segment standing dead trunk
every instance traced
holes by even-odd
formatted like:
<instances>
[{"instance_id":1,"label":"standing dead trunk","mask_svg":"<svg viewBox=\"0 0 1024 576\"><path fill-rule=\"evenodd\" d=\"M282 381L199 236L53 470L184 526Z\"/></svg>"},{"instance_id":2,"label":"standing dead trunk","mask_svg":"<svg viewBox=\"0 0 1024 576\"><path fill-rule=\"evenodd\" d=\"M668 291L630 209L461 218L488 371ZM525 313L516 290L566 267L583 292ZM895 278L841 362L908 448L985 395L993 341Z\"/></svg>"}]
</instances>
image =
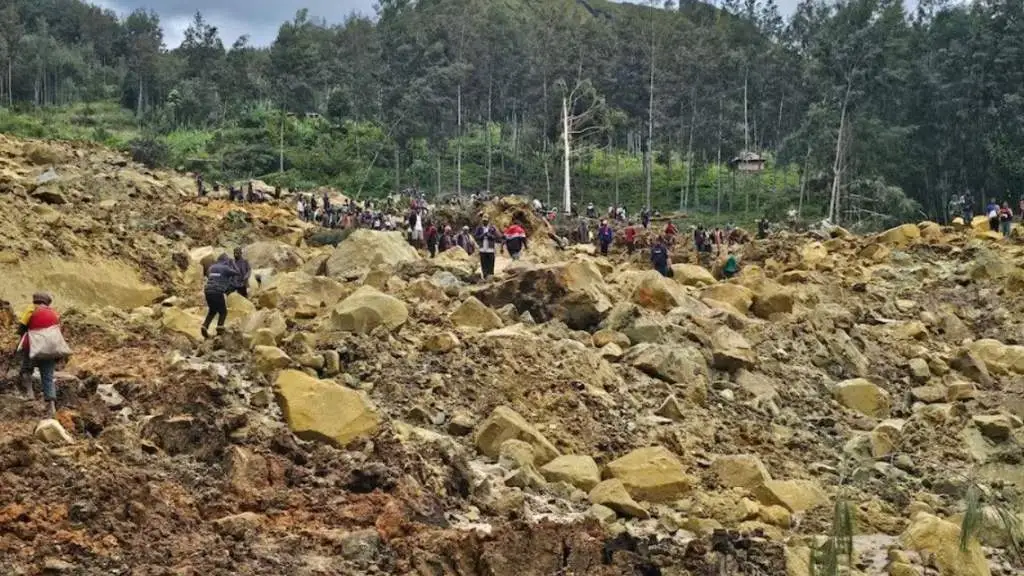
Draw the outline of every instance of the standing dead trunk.
<instances>
[{"instance_id":1,"label":"standing dead trunk","mask_svg":"<svg viewBox=\"0 0 1024 576\"><path fill-rule=\"evenodd\" d=\"M395 171L395 194L400 193L401 189L400 178L401 171L400 170L400 151L398 143L396 141L394 149Z\"/></svg>"},{"instance_id":2,"label":"standing dead trunk","mask_svg":"<svg viewBox=\"0 0 1024 576\"><path fill-rule=\"evenodd\" d=\"M571 146L569 129L570 127L568 113L568 101L567 97L563 97L562 103L564 159L563 166L564 171L563 178L563 207L566 214L571 213L570 165L571 153Z\"/></svg>"},{"instance_id":3,"label":"standing dead trunk","mask_svg":"<svg viewBox=\"0 0 1024 576\"><path fill-rule=\"evenodd\" d=\"M492 174L492 146L491 133L492 111L492 80L489 78L488 89L488 98L487 117L486 134L487 156L487 168L486 185L488 192L491 190Z\"/></svg>"},{"instance_id":4,"label":"standing dead trunk","mask_svg":"<svg viewBox=\"0 0 1024 576\"><path fill-rule=\"evenodd\" d=\"M800 186L797 213L798 220L802 215L802 210L806 187L807 181L807 172L811 154L811 148L809 145L807 151L800 176Z\"/></svg>"},{"instance_id":5,"label":"standing dead trunk","mask_svg":"<svg viewBox=\"0 0 1024 576\"><path fill-rule=\"evenodd\" d=\"M459 82L457 90L457 150L456 189L457 195L462 196L461 176L462 164L462 143L461 139L462 135L462 110L461 106L462 98L462 86Z\"/></svg>"},{"instance_id":6,"label":"standing dead trunk","mask_svg":"<svg viewBox=\"0 0 1024 576\"><path fill-rule=\"evenodd\" d=\"M653 117L654 95L655 51L655 37L654 18L655 10L653 0L652 0L651 13L651 48L650 55L648 129L646 152L646 180L645 185L646 203L646 207L649 211L652 206L652 183L653 161Z\"/></svg>"},{"instance_id":7,"label":"standing dead trunk","mask_svg":"<svg viewBox=\"0 0 1024 576\"><path fill-rule=\"evenodd\" d=\"M722 196L721 167L722 137L723 104L720 96L719 99L718 137L716 168L717 199L716 206L716 217L720 216L721 212Z\"/></svg>"},{"instance_id":8,"label":"standing dead trunk","mask_svg":"<svg viewBox=\"0 0 1024 576\"><path fill-rule=\"evenodd\" d=\"M847 108L852 87L852 81L848 79L845 96L842 103L839 128L837 139L836 149L833 167L833 180L829 208L829 221L833 224L838 224L838 217L840 185L841 161L843 145L843 139L846 126L846 118Z\"/></svg>"},{"instance_id":9,"label":"standing dead trunk","mask_svg":"<svg viewBox=\"0 0 1024 576\"><path fill-rule=\"evenodd\" d=\"M285 113L283 105L281 111L279 138L279 172L283 174L284 170L284 140L285 118Z\"/></svg>"}]
</instances>

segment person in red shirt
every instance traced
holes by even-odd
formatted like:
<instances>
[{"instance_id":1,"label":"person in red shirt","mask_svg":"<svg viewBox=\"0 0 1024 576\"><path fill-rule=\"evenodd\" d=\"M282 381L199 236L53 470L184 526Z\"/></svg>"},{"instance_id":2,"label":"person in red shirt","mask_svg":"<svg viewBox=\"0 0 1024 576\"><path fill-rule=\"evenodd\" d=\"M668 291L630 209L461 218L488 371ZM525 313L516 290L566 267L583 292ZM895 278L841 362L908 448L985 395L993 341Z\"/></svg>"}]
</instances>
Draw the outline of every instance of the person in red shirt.
<instances>
[{"instance_id":1,"label":"person in red shirt","mask_svg":"<svg viewBox=\"0 0 1024 576\"><path fill-rule=\"evenodd\" d=\"M21 364L20 375L25 394L27 400L32 400L34 396L32 378L35 368L39 369L44 399L47 404L48 413L52 417L55 413L56 389L54 379L56 360L50 359L39 359L33 360L31 356L29 332L59 326L60 322L59 314L50 307L53 299L46 293L35 293L32 298L33 306L25 312L19 320L18 331L21 337L18 348L21 355Z\"/></svg>"},{"instance_id":2,"label":"person in red shirt","mask_svg":"<svg viewBox=\"0 0 1024 576\"><path fill-rule=\"evenodd\" d=\"M675 237L677 230L672 221L670 220L665 227L664 234L666 242L669 246L673 245L675 241Z\"/></svg>"},{"instance_id":3,"label":"person in red shirt","mask_svg":"<svg viewBox=\"0 0 1024 576\"><path fill-rule=\"evenodd\" d=\"M627 250L628 254L632 254L635 248L636 229L632 221L629 221L627 226L624 231L624 236Z\"/></svg>"},{"instance_id":4,"label":"person in red shirt","mask_svg":"<svg viewBox=\"0 0 1024 576\"><path fill-rule=\"evenodd\" d=\"M518 260L522 251L527 248L527 236L524 228L516 223L512 223L504 232L504 246L512 260Z\"/></svg>"}]
</instances>

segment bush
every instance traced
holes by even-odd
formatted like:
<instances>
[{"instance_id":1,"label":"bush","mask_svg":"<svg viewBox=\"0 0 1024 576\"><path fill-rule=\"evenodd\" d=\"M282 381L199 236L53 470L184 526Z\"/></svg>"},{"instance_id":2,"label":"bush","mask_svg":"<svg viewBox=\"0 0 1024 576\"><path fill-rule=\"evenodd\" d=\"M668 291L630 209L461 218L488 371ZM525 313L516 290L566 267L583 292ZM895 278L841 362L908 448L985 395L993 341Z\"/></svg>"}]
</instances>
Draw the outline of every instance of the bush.
<instances>
[{"instance_id":1,"label":"bush","mask_svg":"<svg viewBox=\"0 0 1024 576\"><path fill-rule=\"evenodd\" d=\"M131 156L133 160L149 167L154 168L166 165L169 155L169 149L165 143L153 137L140 137L131 141L128 145Z\"/></svg>"}]
</instances>

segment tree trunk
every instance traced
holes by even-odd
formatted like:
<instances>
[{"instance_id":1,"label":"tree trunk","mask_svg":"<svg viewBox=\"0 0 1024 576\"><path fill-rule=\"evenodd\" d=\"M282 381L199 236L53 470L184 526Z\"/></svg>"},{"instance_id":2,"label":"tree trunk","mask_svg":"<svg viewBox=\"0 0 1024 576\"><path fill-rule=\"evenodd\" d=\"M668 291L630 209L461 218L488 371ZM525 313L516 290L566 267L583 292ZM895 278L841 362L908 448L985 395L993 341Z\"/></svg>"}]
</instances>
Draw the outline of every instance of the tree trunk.
<instances>
[{"instance_id":1,"label":"tree trunk","mask_svg":"<svg viewBox=\"0 0 1024 576\"><path fill-rule=\"evenodd\" d=\"M744 76L744 89L743 93L744 97L744 152L750 151L749 144L749 130L748 107L748 69L745 65Z\"/></svg>"},{"instance_id":2,"label":"tree trunk","mask_svg":"<svg viewBox=\"0 0 1024 576\"><path fill-rule=\"evenodd\" d=\"M400 167L400 152L399 145L396 141L394 149L395 171L395 193L398 194L401 192L400 175L401 174Z\"/></svg>"},{"instance_id":3,"label":"tree trunk","mask_svg":"<svg viewBox=\"0 0 1024 576\"><path fill-rule=\"evenodd\" d=\"M614 186L615 200L616 206L620 206L620 160L620 155L612 149L612 152L615 156L615 173Z\"/></svg>"},{"instance_id":4,"label":"tree trunk","mask_svg":"<svg viewBox=\"0 0 1024 576\"><path fill-rule=\"evenodd\" d=\"M646 169L647 170L645 187L646 199L646 207L649 211L652 206L652 189L653 153L653 119L654 85L655 59L655 41L654 18L655 10L653 0L652 0L651 13L652 11L651 28L651 42L650 63L649 86L649 110L648 127Z\"/></svg>"},{"instance_id":5,"label":"tree trunk","mask_svg":"<svg viewBox=\"0 0 1024 576\"><path fill-rule=\"evenodd\" d=\"M841 112L839 129L837 137L836 151L833 166L833 181L829 209L829 221L835 225L839 223L837 221L839 204L839 194L841 162L843 139L846 124L845 122L848 102L852 86L852 82L848 81L846 92L842 105Z\"/></svg>"},{"instance_id":6,"label":"tree trunk","mask_svg":"<svg viewBox=\"0 0 1024 576\"><path fill-rule=\"evenodd\" d=\"M282 105L281 114L279 136L279 173L284 173L284 139L285 117L284 107Z\"/></svg>"},{"instance_id":7,"label":"tree trunk","mask_svg":"<svg viewBox=\"0 0 1024 576\"><path fill-rule=\"evenodd\" d=\"M805 193L807 181L807 172L811 154L811 148L809 145L800 176L800 187L797 214L798 219L802 217L802 209Z\"/></svg>"},{"instance_id":8,"label":"tree trunk","mask_svg":"<svg viewBox=\"0 0 1024 576\"><path fill-rule=\"evenodd\" d=\"M143 87L144 87L142 74L140 70L139 74L138 85L137 104L137 108L136 113L137 117L141 118L142 114L143 102Z\"/></svg>"},{"instance_id":9,"label":"tree trunk","mask_svg":"<svg viewBox=\"0 0 1024 576\"><path fill-rule=\"evenodd\" d=\"M461 176L462 162L462 144L461 140L462 132L462 118L461 99L462 95L461 90L462 85L459 82L457 90L457 164L456 187L457 195L462 196Z\"/></svg>"},{"instance_id":10,"label":"tree trunk","mask_svg":"<svg viewBox=\"0 0 1024 576\"><path fill-rule=\"evenodd\" d=\"M721 211L722 197L721 168L722 129L723 106L721 96L719 96L719 102L718 135L718 141L716 167L717 200L716 205L716 217L720 216Z\"/></svg>"},{"instance_id":11,"label":"tree trunk","mask_svg":"<svg viewBox=\"0 0 1024 576\"><path fill-rule=\"evenodd\" d=\"M492 173L492 149L491 132L492 110L492 80L489 78L488 91L487 124L486 129L487 159L487 171L486 186L488 191L491 191Z\"/></svg>"},{"instance_id":12,"label":"tree trunk","mask_svg":"<svg viewBox=\"0 0 1024 576\"><path fill-rule=\"evenodd\" d=\"M435 197L439 199L442 193L441 190L441 156L438 152L436 160L436 176L437 182L436 193Z\"/></svg>"},{"instance_id":13,"label":"tree trunk","mask_svg":"<svg viewBox=\"0 0 1024 576\"><path fill-rule=\"evenodd\" d=\"M569 130L568 104L567 97L563 97L562 106L564 159L563 166L564 170L563 181L563 205L565 213L571 213L570 165L571 151L570 135Z\"/></svg>"}]
</instances>

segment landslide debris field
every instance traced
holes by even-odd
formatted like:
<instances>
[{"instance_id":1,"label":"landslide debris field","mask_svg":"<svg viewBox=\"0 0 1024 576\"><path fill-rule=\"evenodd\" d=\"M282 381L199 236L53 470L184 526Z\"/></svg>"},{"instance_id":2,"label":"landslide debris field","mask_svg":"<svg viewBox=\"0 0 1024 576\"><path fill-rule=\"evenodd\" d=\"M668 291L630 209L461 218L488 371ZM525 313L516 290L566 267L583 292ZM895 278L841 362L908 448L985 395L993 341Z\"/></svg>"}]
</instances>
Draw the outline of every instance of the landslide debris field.
<instances>
[{"instance_id":1,"label":"landslide debris field","mask_svg":"<svg viewBox=\"0 0 1024 576\"><path fill-rule=\"evenodd\" d=\"M20 312L35 289L52 291L75 355L59 374L59 419L74 442L49 442L33 434L44 408L15 398L15 363L0 390L0 573L175 575L267 574L560 575L808 575L811 550L832 533L835 501L850 502L856 526L851 574L1020 574L1000 513L1021 516L1024 367L1022 246L976 229L912 223L869 238L834 230L828 238L782 233L741 247L743 273L726 283L694 264L676 264L674 280L650 271L644 254L595 257L587 246L558 252L539 221L530 220L531 249L518 264L499 258L497 278L485 284L474 276L475 260L456 250L430 260L407 245L399 233L354 232L336 247L307 248L308 230L287 207L196 200L188 177L146 170L105 149L0 138L0 296ZM202 264L241 245L264 283L251 289L251 302L232 294L228 330L208 342L200 338ZM960 521L971 485L982 488L981 525L964 552L960 548ZM483 208L501 225L526 203L505 198ZM678 247L674 262L696 262L694 254Z\"/></svg>"}]
</instances>

